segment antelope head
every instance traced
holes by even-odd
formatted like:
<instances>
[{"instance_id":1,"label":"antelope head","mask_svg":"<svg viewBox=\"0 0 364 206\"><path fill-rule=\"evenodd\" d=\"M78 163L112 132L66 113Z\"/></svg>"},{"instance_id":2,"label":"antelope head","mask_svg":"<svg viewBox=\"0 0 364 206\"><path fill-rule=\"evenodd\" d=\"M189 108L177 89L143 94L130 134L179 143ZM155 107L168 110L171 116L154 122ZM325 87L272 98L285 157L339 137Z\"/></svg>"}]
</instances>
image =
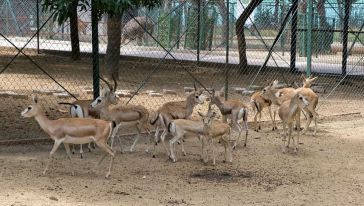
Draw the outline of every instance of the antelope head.
<instances>
[{"instance_id":1,"label":"antelope head","mask_svg":"<svg viewBox=\"0 0 364 206\"><path fill-rule=\"evenodd\" d=\"M310 88L312 84L318 77L313 77L313 75L310 75L309 79L308 77L307 79L303 73L301 76L301 78L303 82L303 87L306 88Z\"/></svg>"},{"instance_id":2,"label":"antelope head","mask_svg":"<svg viewBox=\"0 0 364 206\"><path fill-rule=\"evenodd\" d=\"M90 105L90 109L101 109L101 108L109 106L111 104L117 104L118 100L118 98L116 94L115 94L117 86L117 82L115 78L116 77L113 77L114 85L114 87L113 87L104 79L100 77L101 80L104 81L108 88L106 88L102 89L101 95L94 100Z\"/></svg>"},{"instance_id":3,"label":"antelope head","mask_svg":"<svg viewBox=\"0 0 364 206\"><path fill-rule=\"evenodd\" d=\"M39 114L41 110L39 104L38 105L38 100L37 96L33 95L32 96L32 104L27 107L26 109L21 112L21 116L24 118L28 118L33 117Z\"/></svg>"},{"instance_id":4,"label":"antelope head","mask_svg":"<svg viewBox=\"0 0 364 206\"><path fill-rule=\"evenodd\" d=\"M194 103L199 104L203 104L205 100L203 93L202 95L202 90L197 90L196 84L194 82L194 86L193 99Z\"/></svg>"},{"instance_id":5,"label":"antelope head","mask_svg":"<svg viewBox=\"0 0 364 206\"><path fill-rule=\"evenodd\" d=\"M204 126L204 130L208 129L211 125L213 120L216 116L216 113L211 111L211 104L209 104L209 106L207 114L205 115L199 112L198 113L202 119L203 124Z\"/></svg>"}]
</instances>

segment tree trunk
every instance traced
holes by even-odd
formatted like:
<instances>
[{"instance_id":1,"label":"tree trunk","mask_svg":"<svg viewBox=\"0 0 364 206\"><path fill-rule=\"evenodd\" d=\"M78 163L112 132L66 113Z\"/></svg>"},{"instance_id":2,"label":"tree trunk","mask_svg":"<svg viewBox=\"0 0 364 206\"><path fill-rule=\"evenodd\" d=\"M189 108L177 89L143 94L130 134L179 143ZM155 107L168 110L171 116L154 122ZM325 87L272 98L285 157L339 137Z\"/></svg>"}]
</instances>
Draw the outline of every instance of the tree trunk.
<instances>
[{"instance_id":1,"label":"tree trunk","mask_svg":"<svg viewBox=\"0 0 364 206\"><path fill-rule=\"evenodd\" d=\"M79 42L78 25L78 19L77 10L78 0L73 0L71 4L70 5L70 29L71 47L72 48L71 55L71 59L74 60L79 60L80 58L80 46Z\"/></svg>"},{"instance_id":2,"label":"tree trunk","mask_svg":"<svg viewBox=\"0 0 364 206\"><path fill-rule=\"evenodd\" d=\"M327 23L325 7L325 1L327 0L318 0L317 5L317 10L319 18L319 22L322 27L326 28L326 27L328 23Z\"/></svg>"},{"instance_id":3,"label":"tree trunk","mask_svg":"<svg viewBox=\"0 0 364 206\"><path fill-rule=\"evenodd\" d=\"M118 65L120 57L121 34L121 20L122 14L115 14L112 16L108 15L107 24L107 34L108 38L107 47L105 58L105 64L109 80L113 76L117 79L119 79Z\"/></svg>"},{"instance_id":4,"label":"tree trunk","mask_svg":"<svg viewBox=\"0 0 364 206\"><path fill-rule=\"evenodd\" d=\"M247 66L249 64L247 63L246 48L246 44L244 31L244 27L245 23L256 7L258 7L263 0L256 0L254 1L250 1L249 5L248 5L238 19L237 19L235 27L237 36L238 43L239 59L239 68L242 73Z\"/></svg>"},{"instance_id":5,"label":"tree trunk","mask_svg":"<svg viewBox=\"0 0 364 206\"><path fill-rule=\"evenodd\" d=\"M279 13L279 0L275 0L274 14L275 24L275 25L279 25L280 21L278 11ZM283 12L285 11L280 11Z\"/></svg>"},{"instance_id":6,"label":"tree trunk","mask_svg":"<svg viewBox=\"0 0 364 206\"><path fill-rule=\"evenodd\" d=\"M222 28L223 26L222 33L222 38L221 45L225 45L229 42L226 42L226 35L227 29L229 22L226 21L228 13L227 8L225 2L225 0L219 0L215 3L217 3L217 6L220 12L220 14L222 18Z\"/></svg>"}]
</instances>

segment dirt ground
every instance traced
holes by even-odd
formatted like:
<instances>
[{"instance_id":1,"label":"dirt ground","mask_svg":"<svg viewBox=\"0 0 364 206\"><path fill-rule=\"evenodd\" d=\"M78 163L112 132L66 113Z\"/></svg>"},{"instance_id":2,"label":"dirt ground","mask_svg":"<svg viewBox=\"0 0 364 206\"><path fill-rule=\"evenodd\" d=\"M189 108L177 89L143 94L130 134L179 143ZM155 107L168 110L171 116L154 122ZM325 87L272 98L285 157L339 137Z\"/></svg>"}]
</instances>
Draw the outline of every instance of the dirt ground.
<instances>
[{"instance_id":1,"label":"dirt ground","mask_svg":"<svg viewBox=\"0 0 364 206\"><path fill-rule=\"evenodd\" d=\"M150 154L143 152L148 146L144 143L137 145L135 152L118 153L112 175L110 179L104 178L108 162L108 158L96 172L92 171L101 153L98 149L86 154L83 160L74 154L73 165L69 164L63 148L56 153L56 160L48 173L44 177L41 173L52 145L30 145L1 147L0 153L1 175L0 205L161 205L362 205L364 188L363 162L364 158L362 151L364 144L364 120L360 114L352 116L337 116L320 120L318 134L316 138L309 133L301 138L297 156L291 151L287 154L282 154L281 150L282 142L275 132L270 131L271 125L263 125L263 131L258 133L251 131L247 148L241 146L234 151L234 160L232 164L222 163L223 157L223 146L218 146L217 166L212 166L211 162L207 165L200 163L200 146L198 140L192 137L186 139L187 157L178 152L178 160L175 164L169 161L162 147L158 147L157 158L152 158ZM132 142L132 137L124 137L122 141L124 145L130 146ZM75 176L71 176L70 170L72 166L76 172Z\"/></svg>"},{"instance_id":2,"label":"dirt ground","mask_svg":"<svg viewBox=\"0 0 364 206\"><path fill-rule=\"evenodd\" d=\"M92 170L102 153L97 149L90 153L86 152L83 160L76 154L73 159L73 165L69 164L63 148L56 153L56 160L46 176L41 175L51 147L47 144L0 146L0 186L0 205L193 205L362 205L364 180L362 162L364 158L362 154L364 129L362 81L353 79L343 82L330 97L326 98L329 92L340 79L328 76L319 76L319 82L326 86L327 92L320 95L318 114L320 114L317 138L310 133L301 137L298 155L281 153L282 142L276 133L271 131L271 123L265 123L261 132L257 133L250 129L247 148L239 147L233 152L234 160L232 164L223 164L222 147L218 145L219 151L216 166L202 164L200 160L200 144L194 136L186 139L187 156L183 156L178 148L178 163L170 163L163 148L159 145L156 159L144 152L147 147L145 137L143 143L137 145L135 152L118 153L112 175L110 179L104 179L108 160L94 172ZM144 105L151 111L167 101L184 99L183 87L192 86L193 80L182 68L186 68L207 87L221 88L225 80L224 71L216 68L188 66L170 64L164 66L152 76L141 91L152 90L160 92L164 89L175 89L179 95L165 95L161 97L152 97L141 93L134 98L131 103ZM31 57L67 89L74 93L78 93L80 99L91 98L91 94L82 93L82 87L92 85L90 58L71 63L68 58L43 54ZM34 119L20 119L20 112L30 104L30 99L19 99L1 96L0 107L0 140L39 138L48 137L40 129ZM0 75L0 90L8 90L30 95L34 89L61 89L24 57L18 57L8 70ZM119 89L136 90L142 81L156 66L157 62L123 62L120 66L121 78L119 82ZM71 102L72 98L60 99L50 95L39 95L40 100L46 110L46 115L53 119L69 115L60 111L57 102L64 101ZM229 87L231 96L249 103L249 96L244 97L233 93L233 87L247 87L255 75L255 71L239 76L233 70L230 74ZM256 83L261 85L276 78L282 80L282 74L277 71L263 71L258 77ZM11 59L12 55L0 55L0 65L4 66ZM122 143L127 146L131 145L133 136L122 136ZM297 80L297 74L283 74L290 82ZM197 106L196 111L206 110L206 105ZM71 166L76 170L75 176L71 176ZM126 102L129 98L122 98L122 102ZM250 110L250 122L253 116ZM262 118L267 119L266 112Z\"/></svg>"}]
</instances>

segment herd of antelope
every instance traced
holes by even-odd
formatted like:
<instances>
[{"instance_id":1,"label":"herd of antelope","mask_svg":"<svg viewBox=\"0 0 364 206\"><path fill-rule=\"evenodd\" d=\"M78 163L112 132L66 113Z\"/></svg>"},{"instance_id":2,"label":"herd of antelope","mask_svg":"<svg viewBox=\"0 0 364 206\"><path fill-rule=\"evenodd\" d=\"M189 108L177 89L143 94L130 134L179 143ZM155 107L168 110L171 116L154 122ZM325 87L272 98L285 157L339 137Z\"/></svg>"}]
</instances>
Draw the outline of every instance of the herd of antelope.
<instances>
[{"instance_id":1,"label":"herd of antelope","mask_svg":"<svg viewBox=\"0 0 364 206\"><path fill-rule=\"evenodd\" d=\"M194 86L194 91L187 95L184 101L167 102L157 109L152 115L143 105L126 105L118 104L118 97L115 93L117 86L115 78L113 86L105 80L101 78L106 84L108 88L103 88L100 96L94 100L79 100L72 103L59 103L70 105L71 118L62 118L55 120L48 119L42 110L37 97L33 96L32 104L21 113L22 117L34 117L41 127L50 137L54 142L49 158L43 173L46 174L55 152L63 142L69 161L72 162L70 145L81 145L80 153L82 159L82 144L89 144L89 151L93 143L106 153L96 165L100 165L108 154L111 159L106 177L109 177L112 169L115 152L113 148L114 140L118 141L122 153L122 143L117 136L118 130L128 127L135 127L137 135L129 151L133 151L141 135L142 130L146 130L149 141L153 146L153 158L156 154L156 146L162 144L168 156L173 162L177 161L175 149L177 143L181 144L182 153L186 156L183 140L186 134L196 135L201 145L201 159L204 163L208 162L210 150L212 150L212 161L215 166L215 149L216 143L221 143L225 150L225 161L231 163L233 151L239 144L241 133L245 130L244 146L247 146L248 132L248 106L240 100L228 100L224 101L222 92L209 91L208 96ZM318 115L315 110L318 103L318 96L310 87L316 78L302 76L303 84L301 88L278 88L278 81L274 81L262 90L254 93L251 97L250 104L254 112L254 129L257 133L261 129L260 122L263 109L268 108L274 131L278 129L275 119L277 111L283 125L282 139L284 143L282 152L286 154L292 138L294 153L297 153L301 129L300 124L301 110L308 120L302 132L307 132L312 119L315 123L314 134L316 136ZM205 114L198 112L202 120L194 120L190 119L196 105L202 104L209 99L208 110ZM222 121L215 119L219 115L211 109L214 104L219 110L222 117ZM237 137L233 138L231 134L234 128L238 131ZM150 127L156 127L154 138L151 134ZM167 146L165 141L168 134L172 136ZM297 133L297 138L293 137L292 132L295 126ZM288 141L286 137L288 133Z\"/></svg>"}]
</instances>

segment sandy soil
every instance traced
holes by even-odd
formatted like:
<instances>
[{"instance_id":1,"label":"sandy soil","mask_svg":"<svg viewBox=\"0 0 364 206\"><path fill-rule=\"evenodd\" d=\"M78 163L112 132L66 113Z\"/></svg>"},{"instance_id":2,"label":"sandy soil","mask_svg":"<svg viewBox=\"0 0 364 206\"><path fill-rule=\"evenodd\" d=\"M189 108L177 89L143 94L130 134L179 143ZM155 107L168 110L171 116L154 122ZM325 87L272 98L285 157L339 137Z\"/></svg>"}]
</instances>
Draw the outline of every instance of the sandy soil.
<instances>
[{"instance_id":1,"label":"sandy soil","mask_svg":"<svg viewBox=\"0 0 364 206\"><path fill-rule=\"evenodd\" d=\"M108 180L104 178L107 162L94 172L92 170L101 153L98 149L86 154L84 159L74 156L73 165L69 164L63 149L57 152L55 161L49 173L45 176L40 175L52 145L0 146L0 185L4 188L0 189L0 205L192 205L362 205L364 177L362 174L364 121L360 114L364 112L362 97L362 81L350 78L336 89L332 96L325 98L329 93L320 94L319 111L320 116L318 136L313 138L310 133L302 137L298 155L281 153L282 142L276 133L271 131L271 124L263 125L263 131L258 133L251 130L247 148L240 147L235 151L233 164L223 164L222 149L220 146L217 166L203 165L200 161L200 145L195 137L186 138L187 157L178 152L178 162L173 164L168 159L163 148L158 147L157 159L144 152L147 147L145 142L138 145L135 152L117 155L112 176ZM144 94L137 95L132 101L133 104L142 104L150 110L154 110L165 102L184 98L183 86L192 86L193 80L183 69L187 69L207 87L221 88L225 79L223 70L214 68L167 64L161 67L149 80L141 92L151 89L161 92L164 88L177 90L178 95L166 95L162 97L150 97ZM82 87L91 85L91 61L87 58L78 62L70 62L68 58L49 55L40 55L32 57L67 89L83 98L92 98L87 94L82 92ZM30 103L30 99L18 99L1 97L0 106L0 140L47 137L33 119L20 119L20 112ZM6 72L0 75L0 90L9 90L30 95L33 89L61 89L25 58L19 56ZM120 89L136 90L141 82L156 66L157 62L123 62L120 66L121 76ZM242 97L233 93L233 87L246 87L255 76L255 71L242 75L237 75L236 71L230 71L230 96L249 102L249 96ZM59 99L51 95L40 95L40 99L51 119L67 116L67 113L61 113L57 102L74 100L70 98ZM255 83L263 85L268 81L278 78L282 80L282 75L276 71L263 71ZM324 84L328 91L335 86L340 78L320 76L319 81ZM0 55L0 65L5 65L12 58L11 51L6 51L9 55ZM284 73L289 82L297 81L297 75ZM123 144L130 146L134 137L123 137ZM71 176L70 167L76 168L76 176ZM206 105L196 107L196 111L204 109ZM355 115L341 115L349 113L359 113ZM268 119L266 113L262 119ZM123 102L129 100L123 97Z\"/></svg>"},{"instance_id":2,"label":"sandy soil","mask_svg":"<svg viewBox=\"0 0 364 206\"><path fill-rule=\"evenodd\" d=\"M282 142L275 132L270 131L270 125L265 125L261 133L251 132L247 148L239 147L234 152L234 162L230 164L222 163L223 157L223 149L220 145L216 167L211 164L204 165L199 161L200 146L196 138L192 137L186 139L187 156L183 156L179 151L177 163L171 163L167 158L163 148L158 147L157 158L152 158L150 154L143 152L148 146L143 143L138 145L135 152L122 154L118 153L111 179L104 178L108 161L93 173L92 169L101 153L98 149L86 154L84 159L80 159L78 155L74 155L73 166L68 162L63 149L56 153L56 160L47 176L40 175L52 145L31 145L2 147L0 151L1 175L0 205L362 205L364 188L363 162L364 158L362 151L364 144L363 136L364 128L364 121L361 115L331 117L320 121L319 126L318 137L314 137L309 133L301 138L301 142L298 154L294 155L292 151L286 155L281 153ZM132 142L132 137L124 137L123 143L129 146ZM70 167L75 168L76 172L75 176L71 176Z\"/></svg>"}]
</instances>

